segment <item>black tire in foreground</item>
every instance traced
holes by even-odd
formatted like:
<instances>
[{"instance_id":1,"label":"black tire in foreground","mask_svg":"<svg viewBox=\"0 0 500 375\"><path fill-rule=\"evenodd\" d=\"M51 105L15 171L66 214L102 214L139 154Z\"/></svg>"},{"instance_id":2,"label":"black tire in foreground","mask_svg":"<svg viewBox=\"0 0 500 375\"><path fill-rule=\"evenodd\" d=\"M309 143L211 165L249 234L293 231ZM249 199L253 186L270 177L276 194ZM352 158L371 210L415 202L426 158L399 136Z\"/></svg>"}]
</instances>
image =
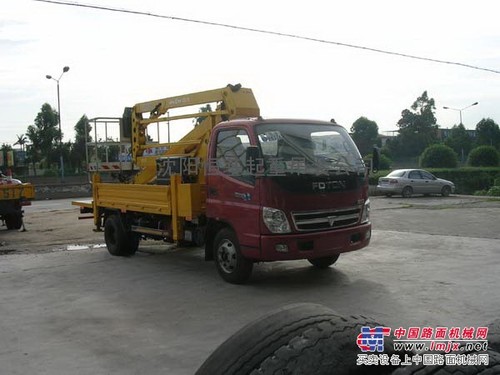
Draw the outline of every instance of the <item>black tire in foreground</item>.
<instances>
[{"instance_id":1,"label":"black tire in foreground","mask_svg":"<svg viewBox=\"0 0 500 375\"><path fill-rule=\"evenodd\" d=\"M126 231L125 226L119 214L115 214L108 217L105 222L104 231L105 242L109 253L115 256L132 256L137 250L140 238L136 233Z\"/></svg>"},{"instance_id":2,"label":"black tire in foreground","mask_svg":"<svg viewBox=\"0 0 500 375\"><path fill-rule=\"evenodd\" d=\"M253 261L247 259L242 256L237 236L230 228L222 228L216 235L214 241L214 258L217 269L220 275L225 281L236 284L242 284L246 282L251 275L253 267Z\"/></svg>"},{"instance_id":3,"label":"black tire in foreground","mask_svg":"<svg viewBox=\"0 0 500 375\"><path fill-rule=\"evenodd\" d=\"M388 366L357 366L357 354L361 352L355 343L362 326L380 326L374 320L361 316L352 316L344 318L325 306L316 304L294 304L274 311L245 326L220 345L199 368L195 375L229 374L236 375L301 374L334 374L338 375L357 374L386 374L395 369ZM386 341L386 353L391 354L392 342Z\"/></svg>"},{"instance_id":4,"label":"black tire in foreground","mask_svg":"<svg viewBox=\"0 0 500 375\"><path fill-rule=\"evenodd\" d=\"M468 353L463 355L470 355L487 354L489 358L489 363L486 365L432 365L428 366L422 365L415 366L401 367L393 372L392 375L496 375L500 374L500 353L493 351L489 351L480 353L474 352Z\"/></svg>"},{"instance_id":5,"label":"black tire in foreground","mask_svg":"<svg viewBox=\"0 0 500 375\"><path fill-rule=\"evenodd\" d=\"M500 319L497 319L493 321L488 325L488 337L487 335L488 341L489 349L496 350L494 351L500 352Z\"/></svg>"}]
</instances>

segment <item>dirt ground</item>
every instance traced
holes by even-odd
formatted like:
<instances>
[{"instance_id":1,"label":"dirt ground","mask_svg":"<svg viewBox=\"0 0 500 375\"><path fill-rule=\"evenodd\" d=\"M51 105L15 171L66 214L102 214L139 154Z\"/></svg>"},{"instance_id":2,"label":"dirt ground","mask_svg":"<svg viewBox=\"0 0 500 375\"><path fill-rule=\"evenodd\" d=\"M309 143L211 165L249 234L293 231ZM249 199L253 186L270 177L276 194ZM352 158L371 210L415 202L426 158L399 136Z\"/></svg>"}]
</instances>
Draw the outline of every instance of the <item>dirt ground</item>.
<instances>
[{"instance_id":1,"label":"dirt ground","mask_svg":"<svg viewBox=\"0 0 500 375\"><path fill-rule=\"evenodd\" d=\"M78 220L79 213L69 200L36 201L26 209L26 232L10 231L0 227L0 288L0 374L73 374L148 375L165 374L192 375L216 347L244 325L278 308L295 303L318 303L336 311L340 316L361 315L371 317L389 327L482 327L498 317L500 298L498 287L500 280L500 234L499 230L500 201L475 197L453 196L449 197L417 197L409 199L374 197L372 201L373 234L371 244L365 249L342 255L337 265L326 270L315 270L306 260L256 264L250 282L244 286L228 284L219 277L213 262L204 262L204 250L197 248L163 251L167 246L158 241L143 241L135 257L112 257L104 247L103 233L93 233L93 220Z\"/></svg>"},{"instance_id":2,"label":"dirt ground","mask_svg":"<svg viewBox=\"0 0 500 375\"><path fill-rule=\"evenodd\" d=\"M468 196L452 196L447 198L437 197L415 197L411 199L376 197L372 197L372 221L374 229L405 231L420 233L478 237L483 238L500 238L500 231L491 229L496 226L491 221L491 217L495 217L500 207L500 200ZM65 250L71 250L78 246L104 246L104 232L95 232L92 219L78 219L80 215L78 207L71 205L71 199L47 201L35 201L32 206L26 207L24 220L26 231L6 230L5 226L0 226L0 255L5 254L42 253ZM400 210L409 210L413 212L411 220L401 220L399 215L393 214ZM451 221L448 213L449 209L453 209L457 213ZM151 242L141 244L141 248L151 246Z\"/></svg>"},{"instance_id":3,"label":"dirt ground","mask_svg":"<svg viewBox=\"0 0 500 375\"><path fill-rule=\"evenodd\" d=\"M95 245L104 243L103 233L93 231L93 219L78 220L79 212L77 208L64 210L59 210L39 212L32 212L27 208L24 219L26 231L6 230L6 226L0 226L0 254L13 253L37 253L48 252L67 249L68 246L89 245Z\"/></svg>"}]
</instances>

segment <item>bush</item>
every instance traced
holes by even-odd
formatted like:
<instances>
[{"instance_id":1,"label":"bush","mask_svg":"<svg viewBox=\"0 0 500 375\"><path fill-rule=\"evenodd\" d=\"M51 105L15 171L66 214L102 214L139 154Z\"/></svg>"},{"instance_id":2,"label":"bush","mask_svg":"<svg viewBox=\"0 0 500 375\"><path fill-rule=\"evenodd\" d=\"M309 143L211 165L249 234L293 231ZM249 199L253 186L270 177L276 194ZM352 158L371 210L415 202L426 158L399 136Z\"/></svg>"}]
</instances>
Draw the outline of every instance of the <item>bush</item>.
<instances>
[{"instance_id":1,"label":"bush","mask_svg":"<svg viewBox=\"0 0 500 375\"><path fill-rule=\"evenodd\" d=\"M57 177L58 175L58 171L53 169L45 169L43 173L43 177Z\"/></svg>"},{"instance_id":2,"label":"bush","mask_svg":"<svg viewBox=\"0 0 500 375\"><path fill-rule=\"evenodd\" d=\"M383 147L382 147L380 151L381 151L381 154L387 156L387 158L392 159L392 154L391 150L387 147L387 145Z\"/></svg>"},{"instance_id":3,"label":"bush","mask_svg":"<svg viewBox=\"0 0 500 375\"><path fill-rule=\"evenodd\" d=\"M500 196L500 186L494 186L490 188L486 194L486 195L491 196Z\"/></svg>"},{"instance_id":4,"label":"bush","mask_svg":"<svg viewBox=\"0 0 500 375\"><path fill-rule=\"evenodd\" d=\"M379 164L379 170L389 170L392 163L392 161L390 158L383 154L380 155ZM368 154L370 155L366 155L363 159L367 167L368 166L369 168L371 160L373 156L372 154Z\"/></svg>"},{"instance_id":5,"label":"bush","mask_svg":"<svg viewBox=\"0 0 500 375\"><path fill-rule=\"evenodd\" d=\"M487 190L477 190L479 191L475 191L473 195L476 196L486 196L488 192Z\"/></svg>"},{"instance_id":6,"label":"bush","mask_svg":"<svg viewBox=\"0 0 500 375\"><path fill-rule=\"evenodd\" d=\"M458 157L454 150L448 146L441 144L435 144L426 148L422 154L420 160L420 166L428 168L456 168L458 163Z\"/></svg>"},{"instance_id":7,"label":"bush","mask_svg":"<svg viewBox=\"0 0 500 375\"><path fill-rule=\"evenodd\" d=\"M475 148L469 153L468 162L469 166L482 167L495 167L499 165L500 158L497 150L492 146L480 146Z\"/></svg>"},{"instance_id":8,"label":"bush","mask_svg":"<svg viewBox=\"0 0 500 375\"><path fill-rule=\"evenodd\" d=\"M392 161L389 157L383 154L380 155L379 165L379 169L384 170L390 169L390 168Z\"/></svg>"}]
</instances>

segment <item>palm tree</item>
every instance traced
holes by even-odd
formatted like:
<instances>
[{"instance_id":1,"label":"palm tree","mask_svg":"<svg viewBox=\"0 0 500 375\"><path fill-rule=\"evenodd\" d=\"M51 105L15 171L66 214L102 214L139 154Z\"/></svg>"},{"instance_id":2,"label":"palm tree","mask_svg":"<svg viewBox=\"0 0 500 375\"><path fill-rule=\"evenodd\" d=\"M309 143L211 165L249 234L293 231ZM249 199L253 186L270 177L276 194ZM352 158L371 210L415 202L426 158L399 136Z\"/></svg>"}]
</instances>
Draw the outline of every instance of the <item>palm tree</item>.
<instances>
[{"instance_id":1,"label":"palm tree","mask_svg":"<svg viewBox=\"0 0 500 375\"><path fill-rule=\"evenodd\" d=\"M26 136L24 134L22 135L16 135L18 139L14 144L15 145L17 144L21 146L21 150L24 151L24 147L28 140Z\"/></svg>"}]
</instances>

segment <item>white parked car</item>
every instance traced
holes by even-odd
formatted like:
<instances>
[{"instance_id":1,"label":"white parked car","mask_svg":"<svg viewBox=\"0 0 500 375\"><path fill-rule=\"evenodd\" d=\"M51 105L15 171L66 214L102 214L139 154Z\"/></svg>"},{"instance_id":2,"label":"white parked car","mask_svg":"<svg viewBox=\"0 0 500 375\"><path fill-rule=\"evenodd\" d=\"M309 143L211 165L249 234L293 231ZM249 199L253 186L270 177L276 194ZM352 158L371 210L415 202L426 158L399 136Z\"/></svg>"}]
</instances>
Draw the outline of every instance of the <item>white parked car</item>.
<instances>
[{"instance_id":1,"label":"white parked car","mask_svg":"<svg viewBox=\"0 0 500 375\"><path fill-rule=\"evenodd\" d=\"M400 169L390 172L387 176L379 178L377 190L389 197L393 195L401 195L406 198L410 197L414 194L440 194L443 196L448 196L455 191L455 186L453 182L435 177L434 175L427 171L419 169Z\"/></svg>"}]
</instances>

